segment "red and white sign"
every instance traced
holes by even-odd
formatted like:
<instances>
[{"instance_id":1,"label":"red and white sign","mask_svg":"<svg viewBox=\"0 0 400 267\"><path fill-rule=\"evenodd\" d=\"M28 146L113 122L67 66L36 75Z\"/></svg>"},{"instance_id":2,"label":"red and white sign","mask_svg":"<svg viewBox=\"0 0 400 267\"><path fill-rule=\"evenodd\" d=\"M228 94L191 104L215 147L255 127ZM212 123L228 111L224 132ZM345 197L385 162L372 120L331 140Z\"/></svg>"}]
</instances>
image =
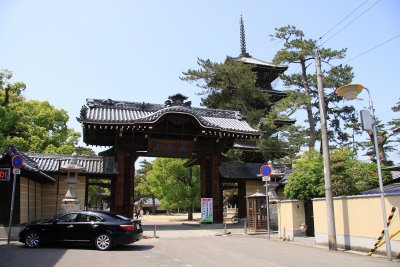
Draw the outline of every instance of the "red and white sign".
<instances>
[{"instance_id":1,"label":"red and white sign","mask_svg":"<svg viewBox=\"0 0 400 267\"><path fill-rule=\"evenodd\" d=\"M10 181L10 173L11 169L9 168L0 168L0 181Z\"/></svg>"}]
</instances>

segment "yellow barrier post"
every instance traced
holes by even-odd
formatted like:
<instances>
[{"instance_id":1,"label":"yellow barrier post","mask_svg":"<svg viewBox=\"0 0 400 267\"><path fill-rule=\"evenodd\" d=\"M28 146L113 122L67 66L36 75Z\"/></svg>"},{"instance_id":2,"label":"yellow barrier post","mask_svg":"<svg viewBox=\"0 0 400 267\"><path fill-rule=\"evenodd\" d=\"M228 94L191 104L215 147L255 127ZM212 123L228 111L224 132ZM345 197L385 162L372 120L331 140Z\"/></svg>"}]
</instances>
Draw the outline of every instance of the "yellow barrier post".
<instances>
[{"instance_id":1,"label":"yellow barrier post","mask_svg":"<svg viewBox=\"0 0 400 267\"><path fill-rule=\"evenodd\" d=\"M382 239L384 236L384 230L382 230L380 235L375 243L373 247L368 254L368 256L371 256L378 248L384 244L385 244L385 240L382 240ZM396 207L392 207L392 208L387 221L387 227L391 226L390 225L395 212L397 209ZM397 231L388 238L390 239L396 235L400 232L400 229Z\"/></svg>"}]
</instances>

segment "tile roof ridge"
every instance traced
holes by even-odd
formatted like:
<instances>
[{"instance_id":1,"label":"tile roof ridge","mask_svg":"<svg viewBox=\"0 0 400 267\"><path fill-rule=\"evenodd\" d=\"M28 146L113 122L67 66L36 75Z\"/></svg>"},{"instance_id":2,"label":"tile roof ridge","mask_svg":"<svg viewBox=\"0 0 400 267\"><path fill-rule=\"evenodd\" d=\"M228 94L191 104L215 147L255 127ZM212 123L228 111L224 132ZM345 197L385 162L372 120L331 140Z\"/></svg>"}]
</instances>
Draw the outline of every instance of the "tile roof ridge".
<instances>
[{"instance_id":1,"label":"tile roof ridge","mask_svg":"<svg viewBox=\"0 0 400 267\"><path fill-rule=\"evenodd\" d=\"M31 157L41 158L56 159L67 159L67 160L72 158L72 155L64 154L54 154L36 153L32 153L28 152L30 153L25 153ZM92 156L86 155L77 155L78 159L82 159L91 160L89 159L96 160L105 158L109 158L110 157L106 157L97 155Z\"/></svg>"},{"instance_id":2,"label":"tile roof ridge","mask_svg":"<svg viewBox=\"0 0 400 267\"><path fill-rule=\"evenodd\" d=\"M234 110L228 110L211 108L203 107L190 107L182 105L166 106L164 104L160 104L141 102L122 101L109 99L87 99L87 104L89 108L97 107L110 108L125 109L138 108L142 110L147 108L145 107L150 107L162 109L169 108L184 108L196 110L201 111L209 111L219 113L229 113L234 114L238 112Z\"/></svg>"}]
</instances>

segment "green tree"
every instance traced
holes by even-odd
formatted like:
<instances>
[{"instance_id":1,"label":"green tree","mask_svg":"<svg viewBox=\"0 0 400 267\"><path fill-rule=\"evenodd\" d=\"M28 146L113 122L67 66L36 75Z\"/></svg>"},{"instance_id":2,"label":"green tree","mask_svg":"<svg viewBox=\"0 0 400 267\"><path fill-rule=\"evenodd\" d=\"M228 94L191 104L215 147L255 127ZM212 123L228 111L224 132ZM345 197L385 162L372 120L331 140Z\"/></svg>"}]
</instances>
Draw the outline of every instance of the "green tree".
<instances>
[{"instance_id":1,"label":"green tree","mask_svg":"<svg viewBox=\"0 0 400 267\"><path fill-rule=\"evenodd\" d=\"M262 124L264 132L263 137L257 143L257 145L264 155L264 158L269 159L279 159L284 157L288 157L293 160L303 146L308 142L309 136L303 126L284 123L280 124L279 122L291 121L291 116L297 111L298 107L295 106L295 101L290 100L297 97L301 97L300 94L294 91L288 91L288 97L282 99L273 105L270 110L262 120Z\"/></svg>"},{"instance_id":2,"label":"green tree","mask_svg":"<svg viewBox=\"0 0 400 267\"><path fill-rule=\"evenodd\" d=\"M198 65L201 67L197 70L189 69L180 79L191 82L196 82L198 87L201 88L202 104L209 108L226 109L239 111L245 120L254 128L259 127L262 120L263 138L258 142L258 146L266 159L275 159L280 157L297 153L299 151L293 152L298 146L288 146L294 143L288 141L292 136L288 133L297 134L292 127L284 127L273 124L276 119L285 120L289 118L280 114L275 114L265 118L266 114L273 111L274 104L270 101L269 95L256 85L256 73L252 70L252 66L239 61L231 57L227 57L223 63L215 63L208 60L198 59ZM226 154L231 160L240 161L240 152L231 150ZM276 136L279 131L279 138ZM285 134L285 138L281 137Z\"/></svg>"},{"instance_id":3,"label":"green tree","mask_svg":"<svg viewBox=\"0 0 400 267\"><path fill-rule=\"evenodd\" d=\"M379 119L375 118L377 125L377 134L378 148L380 159L381 164L388 166L393 165L393 162L387 158L387 152L390 152L398 150L396 144L400 142L398 133L400 132L400 120L397 116L385 125L380 122ZM367 132L370 140L366 141L358 142L358 145L369 151L365 154L369 156L372 162L376 162L376 155L374 146L374 142L373 131L369 130ZM400 99L391 109L394 113L400 112Z\"/></svg>"},{"instance_id":4,"label":"green tree","mask_svg":"<svg viewBox=\"0 0 400 267\"><path fill-rule=\"evenodd\" d=\"M331 150L330 154L332 175L332 191L334 196L349 195L358 194L363 191L378 186L379 184L377 168L376 164L364 162L356 159L352 150L348 147ZM287 198L307 201L317 197L324 197L325 193L324 186L324 168L322 156L314 150L310 150L303 153L298 161L294 164L294 170L290 176L284 190L285 196ZM390 172L385 172L383 178L384 182L390 181L391 177Z\"/></svg>"},{"instance_id":5,"label":"green tree","mask_svg":"<svg viewBox=\"0 0 400 267\"><path fill-rule=\"evenodd\" d=\"M394 119L389 122L390 127L391 125L391 130L395 131L398 130L399 130L400 126L400 117L398 117ZM400 112L400 97L398 101L396 104L396 105L391 108L393 112Z\"/></svg>"},{"instance_id":6,"label":"green tree","mask_svg":"<svg viewBox=\"0 0 400 267\"><path fill-rule=\"evenodd\" d=\"M313 149L303 153L298 161L294 165L294 170L289 177L288 182L285 186L284 191L285 197L289 199L296 199L300 200L305 201L311 200L312 198L324 196L324 184L323 163L322 156Z\"/></svg>"},{"instance_id":7,"label":"green tree","mask_svg":"<svg viewBox=\"0 0 400 267\"><path fill-rule=\"evenodd\" d=\"M13 145L19 148L20 150L41 153L72 154L78 141L80 134L67 127L67 122L69 118L66 111L56 109L46 101L41 102L34 100L28 101L21 101L13 103L9 103L3 110L2 119L0 122L0 132L2 135L1 145L3 148L8 145Z\"/></svg>"},{"instance_id":8,"label":"green tree","mask_svg":"<svg viewBox=\"0 0 400 267\"><path fill-rule=\"evenodd\" d=\"M88 207L91 209L98 209L102 210L102 207L99 207L101 197L108 196L112 195L109 188L98 185L89 185L88 188ZM106 184L110 185L111 181L112 180L107 179L90 179L91 181L95 180L95 182L100 183Z\"/></svg>"},{"instance_id":9,"label":"green tree","mask_svg":"<svg viewBox=\"0 0 400 267\"><path fill-rule=\"evenodd\" d=\"M261 118L265 115L266 107L270 107L270 102L267 94L263 93L256 85L256 73L252 71L251 66L238 61L228 56L224 63L215 63L208 60L198 59L197 63L201 68L197 70L190 69L186 72L183 72L184 76L180 79L190 82L196 82L198 86L202 91L198 94L202 96L202 105L211 108L234 110L239 111L252 126L257 126Z\"/></svg>"},{"instance_id":10,"label":"green tree","mask_svg":"<svg viewBox=\"0 0 400 267\"><path fill-rule=\"evenodd\" d=\"M84 147L80 146L76 146L78 147L75 147L74 151L77 155L88 156L97 156L96 152L89 148Z\"/></svg>"},{"instance_id":11,"label":"green tree","mask_svg":"<svg viewBox=\"0 0 400 267\"><path fill-rule=\"evenodd\" d=\"M393 133L393 136L397 138L396 139L392 141L395 142L398 144L400 143L400 134L399 136L400 128L400 117L398 114L397 117L389 122L389 124ZM392 107L392 111L397 113L400 112L400 97L399 100L396 104L396 105Z\"/></svg>"},{"instance_id":12,"label":"green tree","mask_svg":"<svg viewBox=\"0 0 400 267\"><path fill-rule=\"evenodd\" d=\"M388 122L388 125L383 125L379 120L375 118L378 124L377 127L377 133L378 149L380 158L380 162L384 165L388 166L393 165L393 162L387 159L387 152L395 151L397 147L395 144L400 142L398 135L400 131L400 118L397 117L392 120ZM365 142L358 143L365 148L369 148L369 151L367 151L367 155L369 155L372 162L376 162L376 158L374 146L374 139L372 131L367 131L369 137L369 141ZM396 105L391 108L393 112L400 112L400 99L396 104Z\"/></svg>"},{"instance_id":13,"label":"green tree","mask_svg":"<svg viewBox=\"0 0 400 267\"><path fill-rule=\"evenodd\" d=\"M67 122L69 118L66 111L61 109L56 109L46 101L43 102L34 100L26 101L20 93L26 88L25 84L21 82L11 83L12 72L3 69L0 73L0 101L2 104L0 107L0 148L4 148L8 145L13 145L23 151L43 153L72 154L75 150L80 134L67 127Z\"/></svg>"},{"instance_id":14,"label":"green tree","mask_svg":"<svg viewBox=\"0 0 400 267\"><path fill-rule=\"evenodd\" d=\"M334 90L338 87L344 84L350 83L353 77L352 68L347 65L332 66L330 62L336 59L341 59L345 57L346 49L336 50L319 47L316 40L306 39L304 33L294 26L288 26L277 28L275 34L271 35L274 39L282 40L284 47L275 54L274 63L299 64L300 68L300 73L295 73L287 75L282 75L281 78L286 86L297 92L297 94L289 94L289 97L285 101L295 107L299 107L306 110L308 127L307 132L309 136L308 141L308 149L315 148L315 144L319 137L319 130L317 126L319 121L319 106L317 85L317 81L314 67L315 57L315 51L319 49L322 61L325 67L323 71L323 83L325 88L329 93L325 94L325 101L330 132L330 140L341 145L347 144L350 136L347 132L343 130L347 124L357 125L357 119L353 105L341 107L333 103L340 101L341 97L335 94ZM312 70L308 69L311 65Z\"/></svg>"},{"instance_id":15,"label":"green tree","mask_svg":"<svg viewBox=\"0 0 400 267\"><path fill-rule=\"evenodd\" d=\"M200 206L200 170L198 166L190 168L183 167L184 161L183 159L157 158L152 163L152 169L147 174L147 180L153 188L155 193L155 196L161 200L161 206L167 209L170 209L182 207L186 207L189 211L188 216L188 220L193 220L193 208Z\"/></svg>"},{"instance_id":16,"label":"green tree","mask_svg":"<svg viewBox=\"0 0 400 267\"><path fill-rule=\"evenodd\" d=\"M10 97L15 98L20 98L20 93L26 89L26 85L22 82L18 82L12 83L10 81L13 75L12 71L6 70L8 69L4 69L0 71L0 90L2 93L3 102L2 100L2 106L7 106L10 102Z\"/></svg>"},{"instance_id":17,"label":"green tree","mask_svg":"<svg viewBox=\"0 0 400 267\"><path fill-rule=\"evenodd\" d=\"M152 184L153 181L147 179L147 173L151 171L152 169L152 163L146 160L144 160L140 162L140 167L137 171L136 169L135 180L135 191L136 189L135 197L136 195L135 200L139 200L141 198L151 198L152 200L152 214L155 214L156 212L155 200L156 196L156 184Z\"/></svg>"}]
</instances>

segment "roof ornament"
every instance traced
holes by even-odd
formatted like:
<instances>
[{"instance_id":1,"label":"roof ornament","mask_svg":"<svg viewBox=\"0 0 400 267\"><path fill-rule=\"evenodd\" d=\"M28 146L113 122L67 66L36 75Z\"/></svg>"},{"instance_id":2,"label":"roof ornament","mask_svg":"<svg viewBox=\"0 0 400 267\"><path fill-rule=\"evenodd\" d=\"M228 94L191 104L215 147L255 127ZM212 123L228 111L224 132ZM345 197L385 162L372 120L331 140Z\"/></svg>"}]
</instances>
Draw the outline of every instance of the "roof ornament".
<instances>
[{"instance_id":1,"label":"roof ornament","mask_svg":"<svg viewBox=\"0 0 400 267\"><path fill-rule=\"evenodd\" d=\"M234 111L235 117L235 118L239 120L243 120L243 117L241 113L239 112L241 111Z\"/></svg>"},{"instance_id":2,"label":"roof ornament","mask_svg":"<svg viewBox=\"0 0 400 267\"><path fill-rule=\"evenodd\" d=\"M80 116L81 117L77 118L78 120L79 121L85 120L88 108L86 105L83 105L80 112Z\"/></svg>"},{"instance_id":3,"label":"roof ornament","mask_svg":"<svg viewBox=\"0 0 400 267\"><path fill-rule=\"evenodd\" d=\"M250 57L249 53L246 52L246 44L245 35L244 24L243 19L241 14L240 21L240 40L241 52L240 56L246 57Z\"/></svg>"},{"instance_id":4,"label":"roof ornament","mask_svg":"<svg viewBox=\"0 0 400 267\"><path fill-rule=\"evenodd\" d=\"M106 99L108 100L103 100L102 103L103 105L107 105L112 106L115 104L115 101L111 99Z\"/></svg>"},{"instance_id":5,"label":"roof ornament","mask_svg":"<svg viewBox=\"0 0 400 267\"><path fill-rule=\"evenodd\" d=\"M178 93L176 94L167 98L169 99L165 101L165 106L167 107L174 106L178 106L191 107L191 101L184 101L188 99L188 97L181 95L183 94Z\"/></svg>"}]
</instances>

